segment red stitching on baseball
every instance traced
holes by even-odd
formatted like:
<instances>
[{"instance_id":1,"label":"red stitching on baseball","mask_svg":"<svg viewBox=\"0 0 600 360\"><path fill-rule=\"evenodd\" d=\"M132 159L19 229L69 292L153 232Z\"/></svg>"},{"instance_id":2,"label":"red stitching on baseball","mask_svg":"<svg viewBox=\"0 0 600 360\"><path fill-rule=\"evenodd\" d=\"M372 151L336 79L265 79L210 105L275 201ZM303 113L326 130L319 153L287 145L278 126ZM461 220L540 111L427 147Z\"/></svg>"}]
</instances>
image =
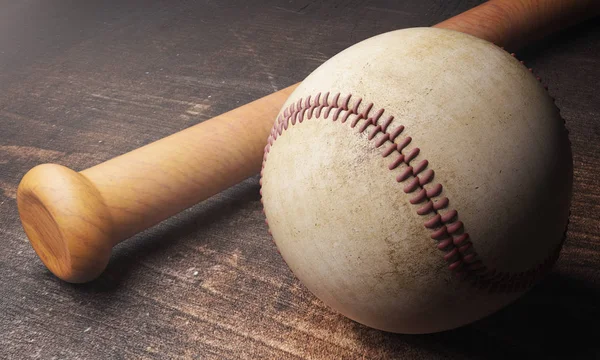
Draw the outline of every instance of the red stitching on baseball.
<instances>
[{"instance_id":1,"label":"red stitching on baseball","mask_svg":"<svg viewBox=\"0 0 600 360\"><path fill-rule=\"evenodd\" d=\"M560 243L542 263L524 272L517 273L499 272L495 269L489 269L478 256L456 208L439 212L449 206L448 197L441 197L443 187L439 183L426 187L434 178L434 170L428 169L429 163L426 159L414 165L409 164L420 154L420 149L415 147L402 154L413 139L408 136L398 139L405 127L400 125L393 129L388 129L395 117L389 116L380 122L385 109L379 109L370 117L374 103L369 103L359 112L362 98L357 98L350 107L351 94L340 100L340 93L335 94L330 101L328 92L322 96L320 92L313 98L300 99L286 108L278 118L271 131L264 153L261 180L268 155L278 136L288 129L290 121L292 126L314 116L320 118L324 108L324 118L328 118L331 110L335 110L331 119L336 122L341 114L341 124L349 120L351 128L355 128L359 122L363 121L357 132L366 134L369 141L373 141L376 148L384 147L381 154L385 158L395 153L388 167L390 171L402 167L395 180L404 183L403 192L415 195L408 201L414 205L418 205L416 212L421 216L431 215L422 225L431 230L431 238L437 241L436 247L444 253L443 257L448 263L448 269L464 280L469 281L473 286L493 292L505 292L518 291L529 286L549 271L557 259L566 236L566 228Z\"/></svg>"}]
</instances>

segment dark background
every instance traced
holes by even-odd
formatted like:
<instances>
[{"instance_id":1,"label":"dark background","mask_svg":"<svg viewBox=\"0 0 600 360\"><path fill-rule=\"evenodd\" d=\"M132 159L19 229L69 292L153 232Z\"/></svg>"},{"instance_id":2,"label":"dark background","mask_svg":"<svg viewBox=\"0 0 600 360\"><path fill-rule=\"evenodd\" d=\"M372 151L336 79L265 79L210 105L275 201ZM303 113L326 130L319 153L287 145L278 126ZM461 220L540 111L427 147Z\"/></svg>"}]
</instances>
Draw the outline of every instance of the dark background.
<instances>
[{"instance_id":1,"label":"dark background","mask_svg":"<svg viewBox=\"0 0 600 360\"><path fill-rule=\"evenodd\" d=\"M600 92L596 89L600 75L600 21L590 21L517 53L541 77L555 98L570 131L574 155L575 177L571 224L563 253L552 274L515 304L486 319L455 331L421 336L396 335L369 329L329 310L293 277L266 232L259 200L257 176L174 217L118 246L106 272L96 281L82 286L61 282L45 269L28 243L19 222L14 195L22 174L37 164L54 161L79 171L158 139L297 82L332 55L361 40L386 31L415 26L430 26L476 5L481 1L392 1L338 0L325 2L300 0L238 1L136 1L0 0L0 358L16 359L225 358L428 358L472 359L538 357L553 358L600 358L599 328L600 308Z\"/></svg>"}]
</instances>

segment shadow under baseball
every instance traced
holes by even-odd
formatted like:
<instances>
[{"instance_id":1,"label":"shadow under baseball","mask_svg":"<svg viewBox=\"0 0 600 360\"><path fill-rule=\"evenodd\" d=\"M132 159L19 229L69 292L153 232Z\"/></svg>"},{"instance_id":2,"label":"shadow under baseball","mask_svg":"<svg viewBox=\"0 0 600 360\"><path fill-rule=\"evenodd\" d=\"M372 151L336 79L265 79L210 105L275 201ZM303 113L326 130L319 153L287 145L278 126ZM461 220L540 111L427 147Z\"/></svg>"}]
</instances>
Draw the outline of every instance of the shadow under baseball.
<instances>
[{"instance_id":1,"label":"shadow under baseball","mask_svg":"<svg viewBox=\"0 0 600 360\"><path fill-rule=\"evenodd\" d=\"M387 347L400 351L405 344L435 352L442 356L456 356L481 359L534 358L589 359L596 358L600 355L597 327L600 320L600 290L585 281L558 273L551 273L545 280L511 305L488 317L470 325L446 332L424 335L406 335L385 333L359 326L354 329L362 334L358 337L369 346L376 346L384 341Z\"/></svg>"}]
</instances>

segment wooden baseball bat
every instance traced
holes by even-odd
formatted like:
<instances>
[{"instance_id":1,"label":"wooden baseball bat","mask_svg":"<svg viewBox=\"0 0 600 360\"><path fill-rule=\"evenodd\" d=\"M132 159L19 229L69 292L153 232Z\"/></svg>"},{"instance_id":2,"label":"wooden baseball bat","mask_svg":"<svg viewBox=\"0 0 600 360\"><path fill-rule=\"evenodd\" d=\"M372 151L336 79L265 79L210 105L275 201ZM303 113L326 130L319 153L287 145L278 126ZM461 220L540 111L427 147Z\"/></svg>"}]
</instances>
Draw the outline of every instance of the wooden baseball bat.
<instances>
[{"instance_id":1,"label":"wooden baseball bat","mask_svg":"<svg viewBox=\"0 0 600 360\"><path fill-rule=\"evenodd\" d=\"M297 85L287 88L150 144L80 172L55 164L45 164L34 167L23 178L17 191L17 204L24 230L37 254L50 271L65 281L79 283L94 279L106 268L113 245L257 173L260 169L264 147L272 125L282 105ZM597 14L600 9L600 0L492 0L434 26L468 33L512 50Z\"/></svg>"}]
</instances>

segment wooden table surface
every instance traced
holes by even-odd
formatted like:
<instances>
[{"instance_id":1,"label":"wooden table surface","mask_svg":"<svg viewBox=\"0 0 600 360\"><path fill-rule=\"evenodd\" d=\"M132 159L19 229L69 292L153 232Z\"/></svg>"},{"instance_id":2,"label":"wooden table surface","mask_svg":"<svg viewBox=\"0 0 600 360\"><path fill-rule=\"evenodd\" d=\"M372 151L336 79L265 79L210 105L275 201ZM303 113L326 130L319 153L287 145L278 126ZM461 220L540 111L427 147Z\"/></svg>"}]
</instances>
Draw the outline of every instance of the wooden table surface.
<instances>
[{"instance_id":1,"label":"wooden table surface","mask_svg":"<svg viewBox=\"0 0 600 360\"><path fill-rule=\"evenodd\" d=\"M60 281L45 269L31 248L19 222L15 198L16 188L24 173L37 164L51 162L82 170L297 82L335 53L370 36L399 28L429 26L476 5L481 1L285 0L245 1L144 1L0 0L0 333L0 359L119 359L123 358L272 359L326 358L413 359L467 359L532 357L581 359L600 358L600 95L600 21L590 21L518 53L540 75L559 105L569 129L574 153L575 177L571 224L561 258L548 278L511 306L475 324L444 333L414 336L384 333L353 322L330 310L293 277L267 233L259 200L258 177L254 177L117 246L107 270L96 282L77 286Z\"/></svg>"}]
</instances>

